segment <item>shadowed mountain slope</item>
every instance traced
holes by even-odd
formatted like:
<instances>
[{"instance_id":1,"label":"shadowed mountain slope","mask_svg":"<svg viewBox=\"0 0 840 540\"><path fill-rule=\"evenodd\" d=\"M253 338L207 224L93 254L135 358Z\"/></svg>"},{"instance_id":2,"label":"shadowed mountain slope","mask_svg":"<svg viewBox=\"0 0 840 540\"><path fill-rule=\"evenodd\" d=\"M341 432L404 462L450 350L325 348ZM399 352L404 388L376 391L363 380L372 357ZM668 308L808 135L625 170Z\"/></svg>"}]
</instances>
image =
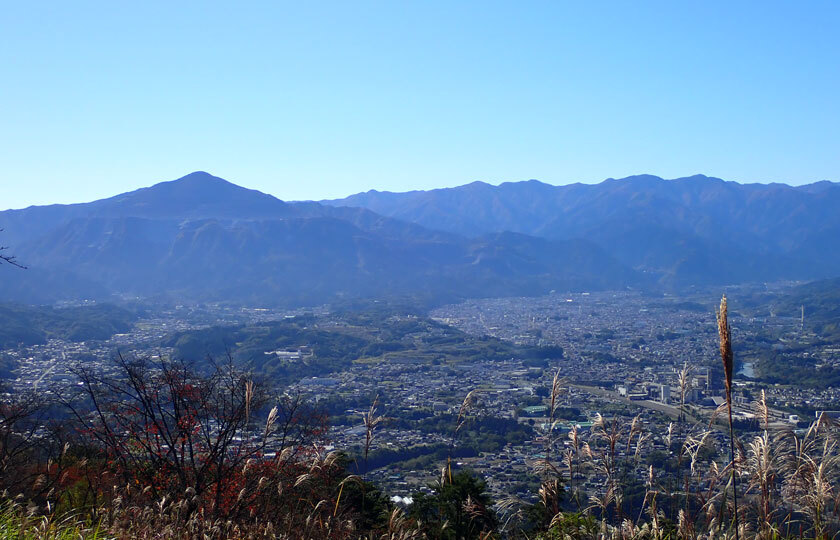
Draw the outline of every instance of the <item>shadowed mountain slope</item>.
<instances>
[{"instance_id":1,"label":"shadowed mountain slope","mask_svg":"<svg viewBox=\"0 0 840 540\"><path fill-rule=\"evenodd\" d=\"M468 237L502 231L511 231L551 239L585 239L593 242L626 264L658 276L662 282L681 285L789 278L808 279L840 274L840 183L823 182L797 187L780 184L740 184L700 175L668 181L648 174L589 185L552 186L534 180L493 186L479 181L455 188L397 193L371 191L324 203L339 206L363 207L384 215Z\"/></svg>"},{"instance_id":2,"label":"shadowed mountain slope","mask_svg":"<svg viewBox=\"0 0 840 540\"><path fill-rule=\"evenodd\" d=\"M545 293L551 290L579 290L593 288L617 288L640 284L643 278L590 243L577 240L548 240L512 234L492 234L471 240L452 233L434 231L359 208L337 208L312 202L290 203L262 193L240 187L206 173L193 173L180 179L86 204L46 206L0 212L0 226L7 230L5 241L31 270L5 273L0 288L0 299L39 302L73 298L101 298L115 294L274 304L311 304L341 298L392 295L421 295L428 298L455 299L463 297Z\"/></svg>"}]
</instances>

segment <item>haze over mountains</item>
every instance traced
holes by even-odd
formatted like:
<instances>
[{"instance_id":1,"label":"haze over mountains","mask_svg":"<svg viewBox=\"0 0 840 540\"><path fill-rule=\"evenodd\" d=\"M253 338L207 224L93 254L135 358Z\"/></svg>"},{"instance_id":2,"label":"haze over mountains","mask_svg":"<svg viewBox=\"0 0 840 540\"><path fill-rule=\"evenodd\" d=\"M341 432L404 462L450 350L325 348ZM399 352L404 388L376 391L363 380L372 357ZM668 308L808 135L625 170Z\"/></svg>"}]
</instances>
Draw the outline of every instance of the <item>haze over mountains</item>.
<instances>
[{"instance_id":1,"label":"haze over mountains","mask_svg":"<svg viewBox=\"0 0 840 540\"><path fill-rule=\"evenodd\" d=\"M466 236L473 236L504 230L555 240L582 238L595 243L628 266L653 275L661 283L678 286L780 279L812 279L840 274L840 184L825 181L797 187L780 184L741 184L699 175L669 181L647 174L590 185L576 184L555 187L535 180L493 186L479 181L455 188L397 193L371 191L324 203L339 206L364 207L383 215Z\"/></svg>"},{"instance_id":2,"label":"haze over mountains","mask_svg":"<svg viewBox=\"0 0 840 540\"><path fill-rule=\"evenodd\" d=\"M30 270L4 273L0 299L35 302L128 295L159 296L173 299L299 305L345 298L410 295L442 300L481 296L529 295L571 290L674 287L778 279L810 279L840 274L840 185L826 182L796 188L784 185L744 185L700 176L668 181L652 176L640 176L593 185L552 186L535 181L490 185L481 183L425 192L393 193L366 192L336 202L286 202L261 192L246 189L206 173L196 172L176 180L85 204L43 206L0 212L1 239Z\"/></svg>"},{"instance_id":3,"label":"haze over mountains","mask_svg":"<svg viewBox=\"0 0 840 540\"><path fill-rule=\"evenodd\" d=\"M30 270L5 273L0 289L0 299L45 303L60 299L105 298L113 294L167 297L180 300L204 300L275 304L310 304L342 298L394 295L416 295L429 298L451 298L513 294L542 294L554 289L620 288L640 283L642 277L592 244L581 240L553 241L508 233L493 234L471 239L380 216L366 209L338 208L313 202L284 202L272 196L235 185L206 173L198 172L173 181L85 204L46 206L0 212L3 240Z\"/></svg>"}]
</instances>

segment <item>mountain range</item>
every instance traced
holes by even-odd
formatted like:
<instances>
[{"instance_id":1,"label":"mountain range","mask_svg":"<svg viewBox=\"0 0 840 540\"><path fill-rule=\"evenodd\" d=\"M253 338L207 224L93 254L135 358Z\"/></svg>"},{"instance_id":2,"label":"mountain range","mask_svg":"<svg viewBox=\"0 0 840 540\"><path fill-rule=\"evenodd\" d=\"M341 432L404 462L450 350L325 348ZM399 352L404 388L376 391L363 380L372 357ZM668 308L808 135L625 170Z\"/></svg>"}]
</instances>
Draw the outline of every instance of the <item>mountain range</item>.
<instances>
[{"instance_id":1,"label":"mountain range","mask_svg":"<svg viewBox=\"0 0 840 540\"><path fill-rule=\"evenodd\" d=\"M840 275L840 184L824 181L797 187L781 184L743 184L700 175L670 180L650 175L639 175L592 185L580 184L553 186L533 180L493 186L480 181L454 188L398 193L370 191L323 203L335 206L368 208L378 214L469 237L506 230L553 240L585 239L594 243L626 265L655 278L661 285L682 286L788 279L804 280Z\"/></svg>"},{"instance_id":2,"label":"mountain range","mask_svg":"<svg viewBox=\"0 0 840 540\"><path fill-rule=\"evenodd\" d=\"M469 238L380 215L363 208L339 207L312 202L285 202L270 195L246 189L201 171L178 179L90 203L45 206L0 212L3 241L28 269L3 272L0 299L36 303L89 298L102 299L116 295L191 300L303 305L344 298L407 295L435 300L516 294L544 294L550 291L619 288L639 285L645 278L588 241L580 239L553 240L509 232L496 232Z\"/></svg>"},{"instance_id":3,"label":"mountain range","mask_svg":"<svg viewBox=\"0 0 840 540\"><path fill-rule=\"evenodd\" d=\"M495 186L478 182L454 188L400 193L370 191L339 200L287 202L200 171L181 178L89 203L43 206L0 212L1 239L28 269L3 271L0 299L39 303L119 295L191 300L301 305L364 297L409 296L444 302L468 297L545 294L552 291L636 288L660 289L782 279L806 280L840 275L840 184L823 182L797 187L780 184L740 184L702 176L668 180L646 175L588 185L553 186L532 180Z\"/></svg>"}]
</instances>

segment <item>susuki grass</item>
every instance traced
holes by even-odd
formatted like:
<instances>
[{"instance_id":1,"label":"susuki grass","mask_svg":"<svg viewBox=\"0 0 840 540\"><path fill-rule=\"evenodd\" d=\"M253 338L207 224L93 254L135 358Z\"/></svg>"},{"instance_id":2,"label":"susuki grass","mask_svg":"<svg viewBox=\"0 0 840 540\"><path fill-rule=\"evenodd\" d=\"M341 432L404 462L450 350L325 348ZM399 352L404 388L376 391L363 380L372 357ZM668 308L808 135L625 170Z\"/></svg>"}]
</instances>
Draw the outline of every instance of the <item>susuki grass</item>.
<instances>
[{"instance_id":1,"label":"susuki grass","mask_svg":"<svg viewBox=\"0 0 840 540\"><path fill-rule=\"evenodd\" d=\"M738 495L737 482L737 460L735 452L735 438L732 411L732 387L734 368L734 355L731 342L731 330L728 320L728 314L727 297L723 295L717 315L717 322L720 346L720 353L724 370L726 399L730 436L730 461L733 504L733 512L734 534L736 540L739 538L739 520L737 499Z\"/></svg>"},{"instance_id":2,"label":"susuki grass","mask_svg":"<svg viewBox=\"0 0 840 540\"><path fill-rule=\"evenodd\" d=\"M60 517L50 513L44 514L33 508L26 508L13 501L7 501L0 506L0 538L12 540L102 540L114 537L104 534L99 525L88 525L77 515L68 515Z\"/></svg>"},{"instance_id":3,"label":"susuki grass","mask_svg":"<svg viewBox=\"0 0 840 540\"><path fill-rule=\"evenodd\" d=\"M728 412L729 459L718 458L712 450L717 431L712 425L686 423L683 406L691 368L686 364L680 372L680 418L663 433L649 432L639 416L628 422L597 415L588 434L574 426L564 437L559 436L557 412L567 384L559 371L551 378L544 456L534 461L540 484L536 506L510 496L494 508L501 517L498 529L489 531L488 509L471 496L458 503L455 514L482 524L470 538L567 539L684 539L688 540L806 538L825 540L840 538L840 426L824 414L802 432L786 429L771 430L767 398L763 391L754 404L761 430L740 441L731 418L734 356L725 296L716 317ZM445 521L431 528L398 508L383 508L374 525L362 527L360 513L369 512L363 478L349 475L339 453L324 451L318 444L282 447L272 459L253 456L226 473L224 508L217 508L212 489L196 490L186 477L187 488L167 489L165 483L153 487L131 482L119 485L102 459L70 458L65 444L57 460L49 462L34 483L52 488L14 499L5 494L0 511L0 538L43 540L125 538L150 539L308 539L455 540L453 524ZM452 458L459 436L476 410L476 393L469 392L461 404L452 429L446 461L436 485L442 491L455 489ZM378 395L363 418L365 464L381 420ZM56 506L68 508L66 493L81 486L95 494L95 504L82 505L69 513L56 511ZM245 379L241 411L246 425L257 415L255 383ZM644 461L657 437L668 451L669 473ZM642 502L629 506L628 471L644 472ZM275 407L268 412L261 438L266 441L285 416ZM585 493L581 478L601 478L600 486ZM97 485L97 476L79 474L80 468L103 473ZM48 477L74 478L72 486ZM238 410L239 400L227 404Z\"/></svg>"}]
</instances>

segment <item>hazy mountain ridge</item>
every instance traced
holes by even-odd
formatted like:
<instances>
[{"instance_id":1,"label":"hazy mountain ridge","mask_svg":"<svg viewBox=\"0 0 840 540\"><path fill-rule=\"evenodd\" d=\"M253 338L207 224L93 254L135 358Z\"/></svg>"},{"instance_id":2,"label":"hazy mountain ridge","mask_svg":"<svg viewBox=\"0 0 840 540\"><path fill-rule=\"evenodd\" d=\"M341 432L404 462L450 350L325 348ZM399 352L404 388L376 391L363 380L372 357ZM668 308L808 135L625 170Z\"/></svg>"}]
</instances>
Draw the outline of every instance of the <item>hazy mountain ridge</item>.
<instances>
[{"instance_id":1,"label":"hazy mountain ridge","mask_svg":"<svg viewBox=\"0 0 840 540\"><path fill-rule=\"evenodd\" d=\"M7 274L0 288L0 298L44 302L65 298L104 297L114 293L146 296L167 295L188 299L300 304L322 302L345 297L418 294L446 298L516 294L543 294L552 289L616 288L640 283L641 277L590 243L495 235L470 240L450 233L432 231L421 226L378 215L366 209L336 208L312 202L288 203L262 193L240 187L205 173L193 173L183 178L86 204L40 207L0 212L0 227L6 227L8 242L30 270Z\"/></svg>"},{"instance_id":2,"label":"hazy mountain ridge","mask_svg":"<svg viewBox=\"0 0 840 540\"><path fill-rule=\"evenodd\" d=\"M479 181L455 188L399 193L369 191L324 204L364 207L378 213L457 234L472 236L507 230L552 239L582 238L593 241L628 265L659 275L663 281L680 284L730 282L785 278L808 279L840 274L840 184L825 181L797 187L780 184L740 184L700 175L668 181L648 174L617 180L612 178L596 185L574 184L556 187L533 180L492 186Z\"/></svg>"},{"instance_id":3,"label":"hazy mountain ridge","mask_svg":"<svg viewBox=\"0 0 840 540\"><path fill-rule=\"evenodd\" d=\"M412 223L398 221L361 208L332 207L314 202L285 202L271 195L242 187L202 171L197 171L176 180L161 182L149 187L86 203L63 205L36 206L0 212L0 228L5 228L5 242L12 244L31 240L75 219L108 218L137 218L179 220L191 220L207 218L232 220L279 219L330 217L346 220L364 229L379 230L398 237L407 234L414 236L428 235L432 238L443 238L451 236L437 231L429 231Z\"/></svg>"}]
</instances>

